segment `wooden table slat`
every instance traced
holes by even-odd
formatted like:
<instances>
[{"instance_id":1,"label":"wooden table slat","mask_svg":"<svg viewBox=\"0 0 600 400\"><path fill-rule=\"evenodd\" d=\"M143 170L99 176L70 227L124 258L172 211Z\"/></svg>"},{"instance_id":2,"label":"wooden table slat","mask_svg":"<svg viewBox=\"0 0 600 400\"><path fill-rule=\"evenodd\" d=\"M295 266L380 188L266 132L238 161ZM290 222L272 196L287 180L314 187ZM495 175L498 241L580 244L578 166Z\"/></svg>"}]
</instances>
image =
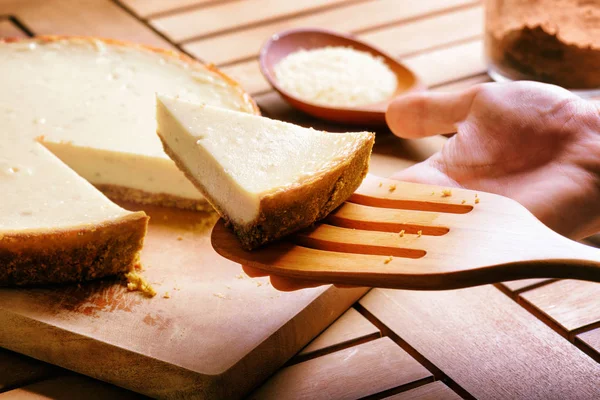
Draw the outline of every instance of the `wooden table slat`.
<instances>
[{"instance_id":1,"label":"wooden table slat","mask_svg":"<svg viewBox=\"0 0 600 400\"><path fill-rule=\"evenodd\" d=\"M303 349L299 353L295 358L295 361L300 361L305 359L344 348L373 339L381 337L380 330L370 322L353 308L351 308Z\"/></svg>"},{"instance_id":2,"label":"wooden table slat","mask_svg":"<svg viewBox=\"0 0 600 400\"><path fill-rule=\"evenodd\" d=\"M361 398L413 383L432 379L432 375L421 365L388 338L382 338L376 340L287 367L281 370L255 392L248 397L252 399L280 399L284 398L288 400L301 399L335 399L340 400Z\"/></svg>"},{"instance_id":3,"label":"wooden table slat","mask_svg":"<svg viewBox=\"0 0 600 400\"><path fill-rule=\"evenodd\" d=\"M527 279L505 282L501 283L501 285L511 292L521 292L538 286L545 283L549 283L553 281L552 279L540 278L534 278L532 279Z\"/></svg>"},{"instance_id":4,"label":"wooden table slat","mask_svg":"<svg viewBox=\"0 0 600 400\"><path fill-rule=\"evenodd\" d=\"M454 46L414 56L408 57L402 60L405 64L419 75L427 86L433 86L471 76L480 74L486 71L486 65L483 53L483 42L479 39Z\"/></svg>"},{"instance_id":5,"label":"wooden table slat","mask_svg":"<svg viewBox=\"0 0 600 400\"><path fill-rule=\"evenodd\" d=\"M292 1L266 0L255 0L251 1L243 1L227 2L208 6L198 10L192 10L153 19L149 23L175 42L179 42L196 37L212 34L261 22L315 10L324 7L332 7L347 0L314 0Z\"/></svg>"},{"instance_id":6,"label":"wooden table slat","mask_svg":"<svg viewBox=\"0 0 600 400\"><path fill-rule=\"evenodd\" d=\"M44 379L54 375L64 373L64 370L60 368L11 351L0 348L0 392L1 392L33 382Z\"/></svg>"},{"instance_id":7,"label":"wooden table slat","mask_svg":"<svg viewBox=\"0 0 600 400\"><path fill-rule=\"evenodd\" d=\"M600 323L600 284L591 282L571 280L562 280L525 292L519 296L524 302L556 323L562 328L569 332L588 325L596 323Z\"/></svg>"},{"instance_id":8,"label":"wooden table slat","mask_svg":"<svg viewBox=\"0 0 600 400\"><path fill-rule=\"evenodd\" d=\"M387 290L373 289L360 300L360 304L395 335L400 338L417 354L438 368L458 385L476 398L515 399L539 399L562 398L568 393L570 399L583 399L600 398L600 366L586 355L493 286L488 285L475 288L438 292Z\"/></svg>"},{"instance_id":9,"label":"wooden table slat","mask_svg":"<svg viewBox=\"0 0 600 400\"><path fill-rule=\"evenodd\" d=\"M43 1L0 1L0 14L9 15L14 15L37 35L49 34L94 36L119 39L160 47L173 49L173 46L141 21L129 14L113 1L87 1L75 4L72 0L47 0Z\"/></svg>"},{"instance_id":10,"label":"wooden table slat","mask_svg":"<svg viewBox=\"0 0 600 400\"><path fill-rule=\"evenodd\" d=\"M0 19L0 37L27 37L27 34L24 32L16 25L9 19Z\"/></svg>"},{"instance_id":11,"label":"wooden table slat","mask_svg":"<svg viewBox=\"0 0 600 400\"><path fill-rule=\"evenodd\" d=\"M55 399L71 399L104 400L108 399L115 400L145 399L147 397L93 379L78 375L79 376L64 376L42 381L6 392L0 394L0 400L32 400Z\"/></svg>"},{"instance_id":12,"label":"wooden table slat","mask_svg":"<svg viewBox=\"0 0 600 400\"><path fill-rule=\"evenodd\" d=\"M167 0L169 1L161 0L118 0L137 15L142 18L146 18L152 15L171 11L181 9L185 7L191 7L219 1L220 0Z\"/></svg>"},{"instance_id":13,"label":"wooden table slat","mask_svg":"<svg viewBox=\"0 0 600 400\"><path fill-rule=\"evenodd\" d=\"M575 342L579 345L583 347L590 356L600 363L600 328L599 328L586 332L580 334L575 337Z\"/></svg>"},{"instance_id":14,"label":"wooden table slat","mask_svg":"<svg viewBox=\"0 0 600 400\"><path fill-rule=\"evenodd\" d=\"M437 381L432 383L428 384L385 398L385 400L458 400L462 398L440 381Z\"/></svg>"},{"instance_id":15,"label":"wooden table slat","mask_svg":"<svg viewBox=\"0 0 600 400\"><path fill-rule=\"evenodd\" d=\"M472 0L435 0L416 2L409 0L379 0L357 3L352 3L332 9L309 15L279 21L186 43L182 47L189 53L216 64L221 64L250 58L258 55L261 46L271 35L286 29L298 28L323 27L342 32L355 32L401 20L418 18L426 15L455 7L477 3ZM362 17L356 19L357 14Z\"/></svg>"},{"instance_id":16,"label":"wooden table slat","mask_svg":"<svg viewBox=\"0 0 600 400\"><path fill-rule=\"evenodd\" d=\"M357 36L362 40L376 47L384 49L388 53L394 56L403 56L416 53L426 53L431 49L470 39L475 39L481 37L483 30L483 7L477 6L430 17L423 19L362 34Z\"/></svg>"},{"instance_id":17,"label":"wooden table slat","mask_svg":"<svg viewBox=\"0 0 600 400\"><path fill-rule=\"evenodd\" d=\"M431 90L438 91L447 91L445 92L464 90L472 86L477 84L486 83L491 81L491 79L487 73L484 72L476 75L471 76L435 86L432 87Z\"/></svg>"}]
</instances>

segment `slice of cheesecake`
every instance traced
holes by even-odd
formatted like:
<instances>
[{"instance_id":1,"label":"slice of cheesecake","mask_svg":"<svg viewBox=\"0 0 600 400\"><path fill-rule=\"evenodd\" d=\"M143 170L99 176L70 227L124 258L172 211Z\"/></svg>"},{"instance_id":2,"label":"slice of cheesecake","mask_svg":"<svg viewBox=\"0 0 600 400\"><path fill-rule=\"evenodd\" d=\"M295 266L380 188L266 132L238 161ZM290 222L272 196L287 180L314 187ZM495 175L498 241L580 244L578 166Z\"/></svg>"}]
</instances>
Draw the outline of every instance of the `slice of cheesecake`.
<instances>
[{"instance_id":1,"label":"slice of cheesecake","mask_svg":"<svg viewBox=\"0 0 600 400\"><path fill-rule=\"evenodd\" d=\"M131 44L93 38L42 37L15 41L0 41L0 141L9 135L17 135L32 140L41 136L44 145L76 172L113 199L192 209L211 209L210 205L163 151L156 134L155 105L155 93L159 92L238 111L257 113L258 109L250 97L233 81L215 69L177 53Z\"/></svg>"},{"instance_id":2,"label":"slice of cheesecake","mask_svg":"<svg viewBox=\"0 0 600 400\"><path fill-rule=\"evenodd\" d=\"M114 204L94 187L72 171L40 144L13 137L0 140L0 286L57 283L90 280L131 270L137 261L145 235L148 217L142 212L129 212Z\"/></svg>"},{"instance_id":3,"label":"slice of cheesecake","mask_svg":"<svg viewBox=\"0 0 600 400\"><path fill-rule=\"evenodd\" d=\"M158 134L167 153L206 197L233 229L244 247L249 250L310 225L326 216L350 196L357 188L366 174L375 134L369 132L347 133L328 133L262 117L189 102L159 94L157 104Z\"/></svg>"}]
</instances>

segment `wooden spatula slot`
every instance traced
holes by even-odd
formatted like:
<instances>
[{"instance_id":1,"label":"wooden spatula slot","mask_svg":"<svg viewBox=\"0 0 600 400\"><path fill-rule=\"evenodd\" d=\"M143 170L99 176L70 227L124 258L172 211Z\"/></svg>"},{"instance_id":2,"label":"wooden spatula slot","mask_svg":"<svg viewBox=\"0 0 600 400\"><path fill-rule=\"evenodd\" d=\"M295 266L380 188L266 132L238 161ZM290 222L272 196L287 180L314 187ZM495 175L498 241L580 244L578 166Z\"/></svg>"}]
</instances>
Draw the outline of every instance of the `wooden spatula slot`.
<instances>
[{"instance_id":1,"label":"wooden spatula slot","mask_svg":"<svg viewBox=\"0 0 600 400\"><path fill-rule=\"evenodd\" d=\"M350 203L345 203L326 218L326 222L335 226L366 231L373 231L397 233L403 231L409 234L418 234L436 236L440 236L449 232L449 228L435 225L434 222L441 214L432 212L389 209L373 207Z\"/></svg>"},{"instance_id":2,"label":"wooden spatula slot","mask_svg":"<svg viewBox=\"0 0 600 400\"><path fill-rule=\"evenodd\" d=\"M396 199L390 198L376 197L355 193L351 197L347 202L368 206L393 209L410 210L426 211L457 214L465 214L473 210L473 206L468 204L463 204L445 203L430 201Z\"/></svg>"},{"instance_id":3,"label":"wooden spatula slot","mask_svg":"<svg viewBox=\"0 0 600 400\"><path fill-rule=\"evenodd\" d=\"M293 242L301 246L321 250L345 253L390 256L408 258L420 258L426 255L426 251L418 248L418 244L427 245L429 241L425 239L422 241L414 235L405 235L401 236L397 233L377 232L371 232L344 228L323 224L297 234L293 238Z\"/></svg>"}]
</instances>

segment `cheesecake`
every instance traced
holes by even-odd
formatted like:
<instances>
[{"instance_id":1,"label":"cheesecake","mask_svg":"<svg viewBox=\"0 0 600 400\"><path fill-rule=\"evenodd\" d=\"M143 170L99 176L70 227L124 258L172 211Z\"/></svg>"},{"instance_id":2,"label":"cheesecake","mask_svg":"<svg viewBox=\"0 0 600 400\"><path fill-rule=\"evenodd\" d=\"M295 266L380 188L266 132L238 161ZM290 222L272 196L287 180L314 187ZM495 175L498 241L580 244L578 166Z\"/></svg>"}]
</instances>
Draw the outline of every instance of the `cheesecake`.
<instances>
[{"instance_id":1,"label":"cheesecake","mask_svg":"<svg viewBox=\"0 0 600 400\"><path fill-rule=\"evenodd\" d=\"M130 271L138 261L149 219L144 212L130 212L113 203L109 198L190 209L207 209L211 206L164 152L156 135L155 92L161 92L241 112L258 113L258 108L236 83L216 70L177 53L114 41L91 38L43 37L23 40L0 40L0 220L0 286L58 283L88 280Z\"/></svg>"},{"instance_id":2,"label":"cheesecake","mask_svg":"<svg viewBox=\"0 0 600 400\"><path fill-rule=\"evenodd\" d=\"M15 133L32 140L39 138L44 146L77 173L113 199L139 203L202 210L210 209L210 205L163 151L156 134L155 105L155 93L159 92L189 100L243 112L259 113L255 103L235 82L215 69L177 53L109 40L90 38L42 37L32 39L0 42L0 137Z\"/></svg>"},{"instance_id":3,"label":"cheesecake","mask_svg":"<svg viewBox=\"0 0 600 400\"><path fill-rule=\"evenodd\" d=\"M250 250L310 225L326 216L348 198L358 187L366 175L375 134L368 132L344 133L324 132L258 116L191 102L180 98L157 95L157 131L166 152L209 201L233 230L244 248Z\"/></svg>"},{"instance_id":4,"label":"cheesecake","mask_svg":"<svg viewBox=\"0 0 600 400\"><path fill-rule=\"evenodd\" d=\"M145 234L148 218L144 212L129 212L114 204L93 186L70 169L40 144L17 137L5 137L0 142L0 191L2 199L0 203L0 286L58 283L89 280L129 271L137 263Z\"/></svg>"}]
</instances>

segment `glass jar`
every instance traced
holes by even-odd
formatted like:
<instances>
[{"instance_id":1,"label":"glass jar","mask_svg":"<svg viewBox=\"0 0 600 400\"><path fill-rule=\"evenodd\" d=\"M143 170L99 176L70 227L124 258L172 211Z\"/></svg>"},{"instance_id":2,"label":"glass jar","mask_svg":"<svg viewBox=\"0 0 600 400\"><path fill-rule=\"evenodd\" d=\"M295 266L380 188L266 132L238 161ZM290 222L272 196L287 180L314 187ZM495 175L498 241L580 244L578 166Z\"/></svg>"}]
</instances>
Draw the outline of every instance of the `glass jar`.
<instances>
[{"instance_id":1,"label":"glass jar","mask_svg":"<svg viewBox=\"0 0 600 400\"><path fill-rule=\"evenodd\" d=\"M485 49L489 74L495 81L518 80L534 80L559 85L586 97L600 95L600 0L486 0Z\"/></svg>"}]
</instances>

